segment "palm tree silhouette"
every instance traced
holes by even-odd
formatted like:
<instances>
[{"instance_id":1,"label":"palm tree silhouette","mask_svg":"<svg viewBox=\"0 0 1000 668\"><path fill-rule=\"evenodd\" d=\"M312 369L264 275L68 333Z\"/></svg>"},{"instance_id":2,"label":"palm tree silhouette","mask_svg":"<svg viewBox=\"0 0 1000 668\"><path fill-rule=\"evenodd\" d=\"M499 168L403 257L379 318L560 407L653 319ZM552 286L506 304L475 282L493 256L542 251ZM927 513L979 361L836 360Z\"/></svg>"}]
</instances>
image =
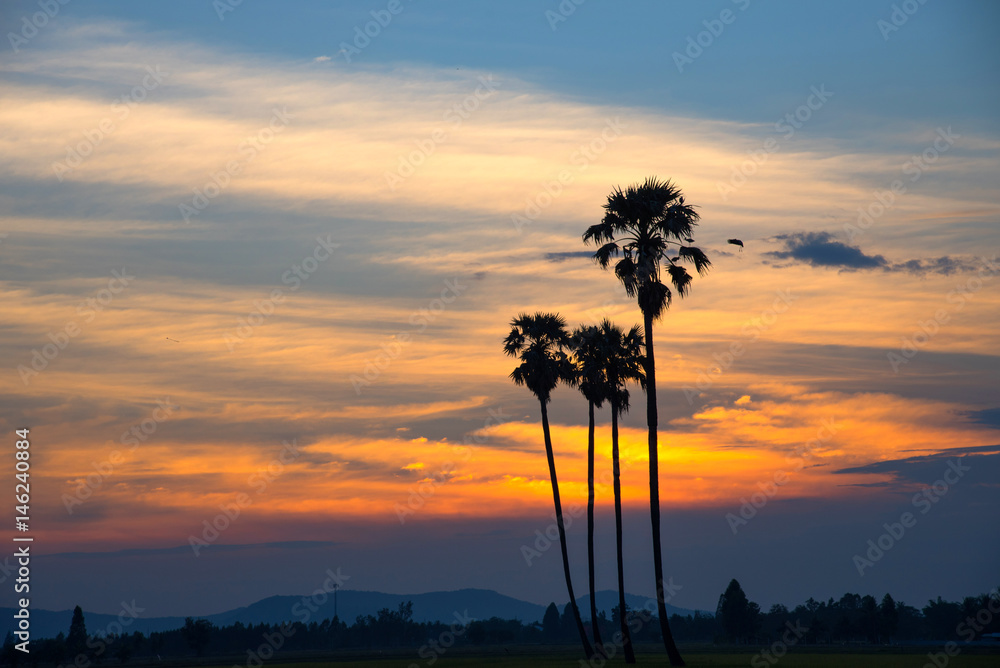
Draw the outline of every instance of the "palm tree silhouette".
<instances>
[{"instance_id":1,"label":"palm tree silhouette","mask_svg":"<svg viewBox=\"0 0 1000 668\"><path fill-rule=\"evenodd\" d=\"M671 304L672 292L661 276L661 264L665 268L670 282L681 297L687 296L692 278L680 261L693 263L699 274L704 274L712 264L699 248L685 244L693 243L691 236L699 216L692 206L686 204L680 190L669 181L662 182L651 176L643 183L629 186L625 191L617 186L604 206L606 212L601 223L589 227L583 236L584 242L599 245L593 257L605 270L620 253L623 257L615 263L614 271L630 297L636 298L643 314L646 356L645 360L649 462L650 509L652 529L654 572L661 631L671 666L686 666L677 648L670 630L665 607L660 523L655 366L653 339L653 322L661 317ZM676 247L676 256L668 254Z\"/></svg>"},{"instance_id":2,"label":"palm tree silhouette","mask_svg":"<svg viewBox=\"0 0 1000 668\"><path fill-rule=\"evenodd\" d=\"M547 412L547 406L552 391L560 381L573 383L575 370L565 350L569 345L569 337L564 319L557 314L540 312L533 315L520 314L511 321L511 331L504 341L504 353L510 356L518 356L522 363L509 375L516 385L523 385L533 392L540 402L544 440L551 482L565 578L571 605L587 659L595 656L581 619L572 584L564 522Z\"/></svg>"},{"instance_id":3,"label":"palm tree silhouette","mask_svg":"<svg viewBox=\"0 0 1000 668\"><path fill-rule=\"evenodd\" d=\"M627 664L632 664L636 662L629 629L627 624L623 562L623 538L620 469L618 417L629 410L630 393L626 386L626 382L636 382L645 389L643 338L639 326L634 326L626 333L619 327L605 319L598 328L598 346L601 350L604 368L604 396L610 403L612 415L612 445L613 479L616 526L616 543L620 630Z\"/></svg>"},{"instance_id":4,"label":"palm tree silhouette","mask_svg":"<svg viewBox=\"0 0 1000 668\"><path fill-rule=\"evenodd\" d=\"M602 639L600 635L595 594L594 518L595 491L594 487L595 433L595 408L600 408L604 404L606 383L604 364L598 338L598 328L593 326L580 326L572 335L570 345L574 355L577 386L588 401L588 508L587 515L588 533L587 540L591 623L595 648L604 655Z\"/></svg>"}]
</instances>

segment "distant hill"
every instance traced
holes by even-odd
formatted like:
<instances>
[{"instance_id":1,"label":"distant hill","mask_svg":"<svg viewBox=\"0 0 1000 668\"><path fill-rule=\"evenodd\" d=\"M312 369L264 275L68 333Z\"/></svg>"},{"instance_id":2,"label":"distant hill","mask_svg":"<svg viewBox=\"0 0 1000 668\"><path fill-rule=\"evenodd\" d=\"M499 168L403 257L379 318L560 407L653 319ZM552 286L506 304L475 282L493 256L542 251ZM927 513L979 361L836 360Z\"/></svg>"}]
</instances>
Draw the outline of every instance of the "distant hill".
<instances>
[{"instance_id":1,"label":"distant hill","mask_svg":"<svg viewBox=\"0 0 1000 668\"><path fill-rule=\"evenodd\" d=\"M541 621L547 606L519 600L491 590L461 589L463 590L406 595L352 590L339 590L337 598L337 612L342 621L352 625L357 616L374 615L382 608L396 609L401 602L413 601L413 621L454 621L456 613L478 619L499 618L520 620L526 623ZM219 626L228 626L238 621L247 624L307 621L320 621L334 616L334 601L331 593L322 605L316 600L314 613L305 605L311 598L300 596L272 596L243 607L212 615L201 617ZM33 637L55 637L60 631L67 634L72 616L72 610L54 611L31 609ZM184 625L184 617L155 617L145 618L140 616L125 628L126 632L140 631L144 633L176 629ZM107 629L117 630L118 616L84 611L87 628L91 634ZM599 611L603 609L609 618L612 607L617 605L617 593L610 590L596 592ZM3 636L14 627L13 620L14 608L0 608L0 632ZM638 609L654 599L628 594L625 599L631 608ZM581 615L589 620L589 595L577 600ZM668 614L690 615L695 611L667 605ZM566 603L558 603L561 612Z\"/></svg>"},{"instance_id":2,"label":"distant hill","mask_svg":"<svg viewBox=\"0 0 1000 668\"><path fill-rule=\"evenodd\" d=\"M604 611L608 618L611 619L611 610L618 605L618 592L613 590L603 590L595 593L598 612ZM645 608L656 614L656 599L626 593L626 605L631 610L639 610ZM578 605L582 617L588 621L590 617L590 595L578 598ZM668 603L666 607L668 616L676 614L683 616L693 615L696 611L691 609L686 609L673 606ZM698 611L704 614L714 615L714 612Z\"/></svg>"}]
</instances>

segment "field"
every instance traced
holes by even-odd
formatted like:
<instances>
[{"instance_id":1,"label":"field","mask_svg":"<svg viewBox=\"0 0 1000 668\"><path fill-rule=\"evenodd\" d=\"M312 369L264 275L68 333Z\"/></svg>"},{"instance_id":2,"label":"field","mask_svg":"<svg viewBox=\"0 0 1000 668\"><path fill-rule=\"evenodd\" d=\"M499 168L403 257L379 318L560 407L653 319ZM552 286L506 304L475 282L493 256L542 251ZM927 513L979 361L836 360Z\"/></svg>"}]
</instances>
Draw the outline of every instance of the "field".
<instances>
[{"instance_id":1,"label":"field","mask_svg":"<svg viewBox=\"0 0 1000 668\"><path fill-rule=\"evenodd\" d=\"M929 660L928 653L940 654L942 648L938 646L921 647L848 649L811 647L794 649L774 663L769 663L760 656L759 649L739 651L732 648L701 647L681 648L688 665L692 667L737 668L774 665L783 668L894 668L1000 668L1000 648L965 647L959 656L946 658L941 655L936 666ZM427 654L422 657L413 651L396 651L348 652L332 657L319 657L314 654L287 655L278 659L281 663L269 661L264 663L264 668L436 668L472 668L483 666L494 668L577 668L583 665L579 651L566 647L513 646L509 647L455 648L437 657ZM168 664L177 666L193 667L222 665L237 668L257 668L259 664L234 657L198 661L192 660ZM640 647L637 654L638 666L669 666L665 654L653 647ZM607 666L626 666L622 657L617 657L603 664ZM164 661L157 666L169 665Z\"/></svg>"},{"instance_id":2,"label":"field","mask_svg":"<svg viewBox=\"0 0 1000 668\"><path fill-rule=\"evenodd\" d=\"M775 664L762 663L750 664L754 654L701 653L684 656L690 667L743 668L750 666L778 665L784 668L920 668L932 666L926 654L866 653L862 654L840 653L809 653L787 654ZM482 666L497 668L541 668L574 667L582 665L577 655L565 654L533 657L525 656L467 656L443 657L433 664L436 668L472 668ZM353 667L364 668L422 668L428 665L427 661L398 659L379 659L279 664L269 668L324 668L328 666L339 668ZM949 668L997 668L1000 664L1000 654L988 655L959 655L946 664ZM669 666L665 656L644 655L638 658L637 666ZM607 666L626 666L623 659L608 661Z\"/></svg>"}]
</instances>

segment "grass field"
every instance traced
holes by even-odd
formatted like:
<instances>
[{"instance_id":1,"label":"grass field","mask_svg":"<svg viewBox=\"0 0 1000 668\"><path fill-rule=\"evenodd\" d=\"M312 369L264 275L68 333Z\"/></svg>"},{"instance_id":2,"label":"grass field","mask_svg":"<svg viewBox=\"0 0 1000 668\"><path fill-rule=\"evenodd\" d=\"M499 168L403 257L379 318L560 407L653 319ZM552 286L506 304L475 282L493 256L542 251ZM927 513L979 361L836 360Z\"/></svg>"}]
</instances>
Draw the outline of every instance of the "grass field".
<instances>
[{"instance_id":1,"label":"grass field","mask_svg":"<svg viewBox=\"0 0 1000 668\"><path fill-rule=\"evenodd\" d=\"M927 655L903 654L833 654L801 653L786 655L774 665L784 668L919 668L930 664ZM574 667L580 665L579 657L567 656L517 657L455 657L450 660L445 656L434 664L435 668L472 668L482 666L493 668L539 668ZM427 662L415 661L372 659L373 660L278 664L268 668L323 668L327 667L404 668L415 666L428 666ZM684 657L690 667L745 668L751 665L752 654L697 654ZM948 668L997 668L1000 664L1000 656L975 655L967 656L960 655L949 660ZM647 656L638 658L637 666L669 666L665 656ZM626 666L623 660L608 661L607 666Z\"/></svg>"},{"instance_id":2,"label":"grass field","mask_svg":"<svg viewBox=\"0 0 1000 668\"><path fill-rule=\"evenodd\" d=\"M957 656L939 660L937 666L928 659L928 653L940 653L942 647L849 649L810 647L794 649L775 663L768 663L759 657L759 648L744 651L706 646L681 648L688 665L692 667L737 668L772 665L782 668L896 668L1000 668L1000 648L967 647ZM421 657L414 651L369 652L355 651L332 657L321 657L304 653L292 656L280 656L275 660L265 662L263 668L471 668L482 666L493 668L577 668L583 665L579 651L569 647L506 647L454 648L432 661L430 656ZM638 666L669 666L665 654L656 647L640 647L637 652ZM258 665L230 656L228 661L221 659L197 662L193 659L172 665L189 667L221 665L240 668L254 668ZM626 666L621 656L605 662L604 666Z\"/></svg>"},{"instance_id":3,"label":"grass field","mask_svg":"<svg viewBox=\"0 0 1000 668\"><path fill-rule=\"evenodd\" d=\"M774 664L783 668L921 668L926 665L931 665L926 654L850 654L790 653ZM485 656L443 657L434 664L434 668L472 668L482 666L493 668L548 668L580 666L580 657L567 655L562 656L518 657L491 657ZM424 661L407 661L400 659L372 659L368 660L276 664L267 668L323 668L327 667L390 668L422 667L429 665ZM747 668L755 654L712 654L704 653L685 656L686 663L691 667L736 668ZM1000 655L959 655L946 664L950 668L997 668L1000 664ZM646 656L638 658L637 666L669 666L665 656ZM608 661L607 666L626 666L623 660Z\"/></svg>"}]
</instances>

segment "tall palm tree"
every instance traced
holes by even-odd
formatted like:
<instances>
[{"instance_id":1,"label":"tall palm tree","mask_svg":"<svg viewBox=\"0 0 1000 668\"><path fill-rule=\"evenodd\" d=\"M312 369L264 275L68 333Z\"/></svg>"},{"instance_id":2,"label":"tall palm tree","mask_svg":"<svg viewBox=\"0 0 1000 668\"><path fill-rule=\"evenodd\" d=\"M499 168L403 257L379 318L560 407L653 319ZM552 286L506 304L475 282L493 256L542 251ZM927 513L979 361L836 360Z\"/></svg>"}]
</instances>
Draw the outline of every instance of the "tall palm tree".
<instances>
[{"instance_id":1,"label":"tall palm tree","mask_svg":"<svg viewBox=\"0 0 1000 668\"><path fill-rule=\"evenodd\" d=\"M601 223L591 226L583 235L584 242L599 245L593 257L602 268L608 268L613 258L623 257L615 262L614 271L629 296L637 299L644 321L646 357L645 361L649 463L650 509L652 530L654 571L660 625L664 643L672 666L686 666L672 637L667 618L664 593L660 521L656 394L653 322L663 315L671 303L672 293L660 272L663 266L670 282L681 297L687 296L692 278L681 261L692 263L701 275L712 265L703 251L689 244L694 242L691 236L700 216L691 205L686 204L680 190L669 181L662 182L651 176L644 183L631 185L627 189L615 188L604 207L606 211Z\"/></svg>"},{"instance_id":2,"label":"tall palm tree","mask_svg":"<svg viewBox=\"0 0 1000 668\"><path fill-rule=\"evenodd\" d=\"M570 601L585 653L588 659L593 658L594 652L586 633L578 608L572 584L564 522L547 412L547 406L552 391L560 381L574 381L575 370L564 349L570 345L565 320L557 314L540 312L533 315L520 314L511 321L511 331L504 341L504 353L510 356L518 356L522 363L509 375L516 385L525 385L540 401L543 432L553 496L565 578Z\"/></svg>"},{"instance_id":3,"label":"tall palm tree","mask_svg":"<svg viewBox=\"0 0 1000 668\"><path fill-rule=\"evenodd\" d=\"M606 319L598 327L598 339L604 366L604 396L610 403L612 415L612 445L613 479L616 526L616 543L620 630L627 664L634 664L636 660L627 621L623 564L623 537L618 423L618 417L629 409L630 394L626 382L636 382L645 389L643 338L639 326L634 326L626 333Z\"/></svg>"},{"instance_id":4,"label":"tall palm tree","mask_svg":"<svg viewBox=\"0 0 1000 668\"><path fill-rule=\"evenodd\" d=\"M570 345L573 351L576 370L576 383L578 388L588 401L588 502L587 519L588 531L587 542L591 624L595 648L604 655L603 644L600 635L595 592L594 519L595 491L594 481L595 441L595 408L600 408L604 404L606 383L604 372L604 363L598 337L599 329L593 326L582 326L573 332Z\"/></svg>"}]
</instances>

